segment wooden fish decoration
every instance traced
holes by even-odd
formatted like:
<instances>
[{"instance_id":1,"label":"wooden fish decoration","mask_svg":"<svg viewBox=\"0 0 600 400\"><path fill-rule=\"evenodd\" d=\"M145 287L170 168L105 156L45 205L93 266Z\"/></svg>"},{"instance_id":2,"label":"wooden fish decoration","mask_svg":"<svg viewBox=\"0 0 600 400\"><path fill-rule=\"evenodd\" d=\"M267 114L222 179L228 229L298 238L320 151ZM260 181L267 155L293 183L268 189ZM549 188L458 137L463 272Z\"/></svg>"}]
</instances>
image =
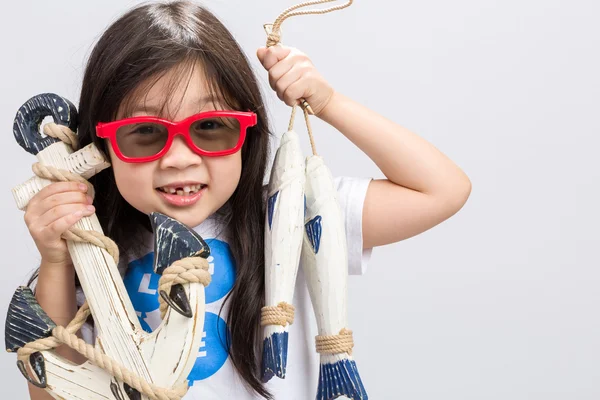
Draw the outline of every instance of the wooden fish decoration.
<instances>
[{"instance_id":1,"label":"wooden fish decoration","mask_svg":"<svg viewBox=\"0 0 600 400\"><path fill-rule=\"evenodd\" d=\"M368 399L354 360L351 356L352 344L347 343L352 338L347 328L347 287L348 265L347 246L344 222L337 198L337 192L330 172L320 156L307 157L305 190L306 200L305 229L301 258L301 263L306 279L317 322L319 338L336 336L345 351L320 350L320 374L316 400L329 400L344 396L353 399Z\"/></svg>"},{"instance_id":2,"label":"wooden fish decoration","mask_svg":"<svg viewBox=\"0 0 600 400\"><path fill-rule=\"evenodd\" d=\"M283 135L275 157L268 187L268 194L265 230L265 274L266 308L288 308L288 314L293 312L291 306L293 297L302 243L304 216L304 159L297 134L291 129ZM287 361L289 320L284 320L278 324L264 324L262 369L263 381L267 381L274 376L285 378Z\"/></svg>"}]
</instances>

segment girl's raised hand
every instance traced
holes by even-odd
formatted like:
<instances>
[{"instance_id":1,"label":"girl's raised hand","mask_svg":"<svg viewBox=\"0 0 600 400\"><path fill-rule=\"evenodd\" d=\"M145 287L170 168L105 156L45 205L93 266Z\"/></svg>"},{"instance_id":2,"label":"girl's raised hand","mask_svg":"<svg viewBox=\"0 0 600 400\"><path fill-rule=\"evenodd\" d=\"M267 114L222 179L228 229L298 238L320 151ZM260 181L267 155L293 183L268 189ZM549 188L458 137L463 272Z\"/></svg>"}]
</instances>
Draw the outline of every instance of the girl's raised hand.
<instances>
[{"instance_id":1,"label":"girl's raised hand","mask_svg":"<svg viewBox=\"0 0 600 400\"><path fill-rule=\"evenodd\" d=\"M70 264L71 262L66 243L60 236L84 216L92 215L95 211L90 197L86 195L87 189L86 185L74 182L56 182L45 187L41 190L30 200L24 216L25 222L44 261L49 264Z\"/></svg>"},{"instance_id":2,"label":"girl's raised hand","mask_svg":"<svg viewBox=\"0 0 600 400\"><path fill-rule=\"evenodd\" d=\"M290 106L299 104L299 99L304 98L310 105L314 113L318 116L328 104L335 91L329 84L318 72L308 57L297 49L280 45L276 45L268 48L262 47L257 50L257 57L268 72L270 85L280 99Z\"/></svg>"}]
</instances>

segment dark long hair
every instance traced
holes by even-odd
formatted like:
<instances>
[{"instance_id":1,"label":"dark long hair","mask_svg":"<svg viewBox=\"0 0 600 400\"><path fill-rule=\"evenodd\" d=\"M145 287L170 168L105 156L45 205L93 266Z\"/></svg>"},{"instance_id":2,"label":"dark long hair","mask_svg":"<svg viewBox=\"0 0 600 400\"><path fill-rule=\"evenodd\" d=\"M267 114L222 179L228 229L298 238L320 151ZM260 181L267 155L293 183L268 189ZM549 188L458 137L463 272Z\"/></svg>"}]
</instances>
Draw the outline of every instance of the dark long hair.
<instances>
[{"instance_id":1,"label":"dark long hair","mask_svg":"<svg viewBox=\"0 0 600 400\"><path fill-rule=\"evenodd\" d=\"M236 263L236 281L226 301L230 302L228 324L230 328L229 351L232 362L240 375L252 389L264 397L271 398L259 379L258 354L260 310L264 302L264 208L262 187L268 156L268 122L260 90L247 58L232 35L214 15L205 8L187 1L177 1L168 3L151 3L134 8L116 21L103 33L90 56L84 75L79 107L80 124L78 130L81 148L93 141L107 155L106 143L95 135L95 125L99 122L114 120L120 107L136 96L142 83L157 79L175 67L181 68L181 76L186 75L186 67L201 62L210 89L226 101L227 105L242 110L253 110L257 115L257 125L249 129L242 153L242 169L239 184L227 204L229 210L228 227L231 239L230 247ZM148 217L128 204L120 194L115 183L112 169L107 169L90 179L96 190L96 213L106 234L125 250L136 244L132 241L138 229L149 229Z\"/></svg>"}]
</instances>

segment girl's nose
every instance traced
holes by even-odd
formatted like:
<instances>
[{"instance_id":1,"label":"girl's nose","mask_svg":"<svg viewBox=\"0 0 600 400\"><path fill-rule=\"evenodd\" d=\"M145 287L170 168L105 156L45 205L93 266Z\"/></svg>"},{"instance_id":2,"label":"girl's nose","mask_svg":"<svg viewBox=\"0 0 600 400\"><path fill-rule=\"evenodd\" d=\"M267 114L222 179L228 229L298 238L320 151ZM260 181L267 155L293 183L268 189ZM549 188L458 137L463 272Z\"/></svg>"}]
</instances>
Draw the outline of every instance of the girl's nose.
<instances>
[{"instance_id":1,"label":"girl's nose","mask_svg":"<svg viewBox=\"0 0 600 400\"><path fill-rule=\"evenodd\" d=\"M177 135L174 139L168 151L160 160L160 166L165 169L169 168L184 169L194 165L198 165L202 163L202 157L193 151L188 145L185 139L181 135Z\"/></svg>"}]
</instances>

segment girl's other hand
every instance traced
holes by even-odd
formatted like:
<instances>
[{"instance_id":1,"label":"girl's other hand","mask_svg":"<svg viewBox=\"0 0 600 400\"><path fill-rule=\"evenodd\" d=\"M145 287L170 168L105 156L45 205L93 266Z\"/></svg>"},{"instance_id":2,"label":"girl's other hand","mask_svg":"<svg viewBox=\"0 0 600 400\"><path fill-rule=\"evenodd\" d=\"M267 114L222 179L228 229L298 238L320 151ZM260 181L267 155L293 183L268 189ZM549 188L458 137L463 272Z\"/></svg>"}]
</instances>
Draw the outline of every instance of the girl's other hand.
<instances>
[{"instance_id":1,"label":"girl's other hand","mask_svg":"<svg viewBox=\"0 0 600 400\"><path fill-rule=\"evenodd\" d=\"M328 104L333 95L334 91L327 81L320 75L308 57L297 49L280 45L268 47L262 47L257 50L257 56L264 67L268 72L270 85L276 92L278 97L289 106L297 105L303 97L311 107L315 115L319 115Z\"/></svg>"},{"instance_id":2,"label":"girl's other hand","mask_svg":"<svg viewBox=\"0 0 600 400\"><path fill-rule=\"evenodd\" d=\"M91 215L96 211L92 204L92 199L86 195L87 189L86 185L74 182L56 182L45 187L30 200L24 216L25 222L44 261L49 264L72 264L66 243L60 236L83 217Z\"/></svg>"}]
</instances>

